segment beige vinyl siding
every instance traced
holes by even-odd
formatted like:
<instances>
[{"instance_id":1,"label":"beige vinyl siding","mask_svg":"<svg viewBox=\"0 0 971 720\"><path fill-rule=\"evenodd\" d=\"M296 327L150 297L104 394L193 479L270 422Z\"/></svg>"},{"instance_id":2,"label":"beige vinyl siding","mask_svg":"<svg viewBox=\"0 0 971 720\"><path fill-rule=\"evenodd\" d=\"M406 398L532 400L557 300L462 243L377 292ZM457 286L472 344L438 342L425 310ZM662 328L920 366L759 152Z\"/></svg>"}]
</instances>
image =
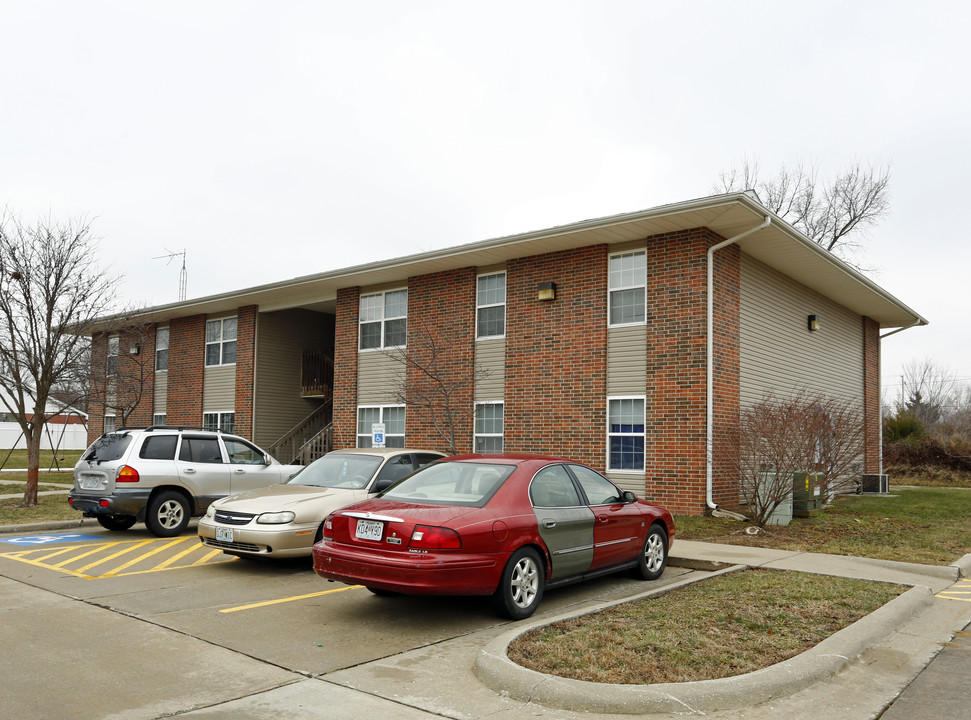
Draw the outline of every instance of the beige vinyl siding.
<instances>
[{"instance_id":1,"label":"beige vinyl siding","mask_svg":"<svg viewBox=\"0 0 971 720\"><path fill-rule=\"evenodd\" d=\"M323 400L301 397L301 371L304 350L322 350L333 355L334 330L334 316L301 309L258 314L258 335L256 361L256 385L254 389L255 421L253 441L264 447L269 447L317 409Z\"/></svg>"},{"instance_id":2,"label":"beige vinyl siding","mask_svg":"<svg viewBox=\"0 0 971 720\"><path fill-rule=\"evenodd\" d=\"M504 395L505 340L501 338L476 341L475 347L475 360L477 367L477 375L475 385L475 400L479 402L503 402Z\"/></svg>"},{"instance_id":3,"label":"beige vinyl siding","mask_svg":"<svg viewBox=\"0 0 971 720\"><path fill-rule=\"evenodd\" d=\"M781 274L743 253L741 266L740 369L740 400L743 408L760 401L770 392L783 395L793 392L806 391L849 401L863 401L863 324L860 316ZM808 331L807 322L810 314L819 316L822 328L815 332Z\"/></svg>"},{"instance_id":4,"label":"beige vinyl siding","mask_svg":"<svg viewBox=\"0 0 971 720\"><path fill-rule=\"evenodd\" d=\"M396 404L395 391L399 388L405 368L404 363L396 359L393 355L382 352L370 351L372 352L360 352L358 356L358 405L373 405Z\"/></svg>"},{"instance_id":5,"label":"beige vinyl siding","mask_svg":"<svg viewBox=\"0 0 971 720\"><path fill-rule=\"evenodd\" d=\"M167 410L167 388L168 372L157 372L155 375L153 404L153 414L165 414Z\"/></svg>"},{"instance_id":6,"label":"beige vinyl siding","mask_svg":"<svg viewBox=\"0 0 971 720\"><path fill-rule=\"evenodd\" d=\"M224 412L235 411L235 365L228 366L216 366L206 367L204 374L203 412Z\"/></svg>"},{"instance_id":7,"label":"beige vinyl siding","mask_svg":"<svg viewBox=\"0 0 971 720\"><path fill-rule=\"evenodd\" d=\"M607 332L607 370L606 387L608 396L629 395L643 396L646 391L647 351L647 330L645 325L609 328Z\"/></svg>"},{"instance_id":8,"label":"beige vinyl siding","mask_svg":"<svg viewBox=\"0 0 971 720\"><path fill-rule=\"evenodd\" d=\"M645 498L646 476L645 472L637 473L624 473L608 472L604 475L614 482L617 486L623 490L628 490L634 493L639 497Z\"/></svg>"}]
</instances>

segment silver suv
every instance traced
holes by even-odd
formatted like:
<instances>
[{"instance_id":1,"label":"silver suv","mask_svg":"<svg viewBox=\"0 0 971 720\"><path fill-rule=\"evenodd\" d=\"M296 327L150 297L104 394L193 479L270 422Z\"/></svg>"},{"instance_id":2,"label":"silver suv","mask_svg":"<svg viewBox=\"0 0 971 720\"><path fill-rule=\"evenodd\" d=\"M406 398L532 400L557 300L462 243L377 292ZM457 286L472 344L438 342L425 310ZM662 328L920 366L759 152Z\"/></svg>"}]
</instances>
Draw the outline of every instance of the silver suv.
<instances>
[{"instance_id":1,"label":"silver suv","mask_svg":"<svg viewBox=\"0 0 971 720\"><path fill-rule=\"evenodd\" d=\"M286 481L303 467L281 464L254 444L238 436L195 428L154 426L146 428L126 428L104 434L86 450L74 468L74 485L69 497L70 505L110 530L127 530L139 521L145 522L150 532L161 537L171 537L183 533L191 517L203 515L212 502L227 495Z\"/></svg>"}]
</instances>

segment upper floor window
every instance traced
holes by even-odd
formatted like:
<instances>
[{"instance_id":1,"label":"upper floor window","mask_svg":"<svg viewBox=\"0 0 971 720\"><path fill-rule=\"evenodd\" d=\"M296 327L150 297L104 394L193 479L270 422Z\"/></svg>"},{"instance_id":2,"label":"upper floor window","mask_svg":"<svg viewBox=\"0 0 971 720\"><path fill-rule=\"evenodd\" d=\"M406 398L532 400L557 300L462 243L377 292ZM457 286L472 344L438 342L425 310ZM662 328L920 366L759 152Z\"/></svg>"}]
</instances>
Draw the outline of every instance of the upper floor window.
<instances>
[{"instance_id":1,"label":"upper floor window","mask_svg":"<svg viewBox=\"0 0 971 720\"><path fill-rule=\"evenodd\" d=\"M168 368L169 329L165 327L163 328L158 328L156 334L155 359L155 371L166 371Z\"/></svg>"},{"instance_id":2,"label":"upper floor window","mask_svg":"<svg viewBox=\"0 0 971 720\"><path fill-rule=\"evenodd\" d=\"M480 338L505 336L506 273L501 273L478 276L477 287L477 325L476 336Z\"/></svg>"},{"instance_id":3,"label":"upper floor window","mask_svg":"<svg viewBox=\"0 0 971 720\"><path fill-rule=\"evenodd\" d=\"M108 338L107 344L106 365L106 376L111 377L117 376L118 372L118 364L120 341L118 336L113 336Z\"/></svg>"},{"instance_id":4,"label":"upper floor window","mask_svg":"<svg viewBox=\"0 0 971 720\"><path fill-rule=\"evenodd\" d=\"M236 360L237 318L233 317L206 321L206 366L234 364Z\"/></svg>"},{"instance_id":5,"label":"upper floor window","mask_svg":"<svg viewBox=\"0 0 971 720\"><path fill-rule=\"evenodd\" d=\"M609 256L608 282L609 294L609 326L645 323L646 317L646 251L633 251Z\"/></svg>"},{"instance_id":6,"label":"upper floor window","mask_svg":"<svg viewBox=\"0 0 971 720\"><path fill-rule=\"evenodd\" d=\"M645 399L641 397L630 397L628 398L608 398L608 470L643 471L645 466Z\"/></svg>"},{"instance_id":7,"label":"upper floor window","mask_svg":"<svg viewBox=\"0 0 971 720\"><path fill-rule=\"evenodd\" d=\"M360 349L364 350L406 346L407 331L407 289L398 290L361 296L359 317L360 329Z\"/></svg>"}]
</instances>

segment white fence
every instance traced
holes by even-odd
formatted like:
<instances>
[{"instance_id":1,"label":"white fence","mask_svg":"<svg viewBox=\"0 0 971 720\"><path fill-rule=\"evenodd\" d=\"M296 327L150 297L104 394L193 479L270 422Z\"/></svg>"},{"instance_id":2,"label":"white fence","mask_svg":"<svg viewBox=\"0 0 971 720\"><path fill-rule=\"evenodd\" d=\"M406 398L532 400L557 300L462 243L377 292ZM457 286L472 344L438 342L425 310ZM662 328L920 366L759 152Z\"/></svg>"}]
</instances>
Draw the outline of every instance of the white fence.
<instances>
[{"instance_id":1,"label":"white fence","mask_svg":"<svg viewBox=\"0 0 971 720\"><path fill-rule=\"evenodd\" d=\"M87 427L82 424L72 424L48 423L41 444L41 449L82 450L87 447ZM18 424L11 422L0 422L0 449L6 450L13 449L26 449L26 444Z\"/></svg>"}]
</instances>

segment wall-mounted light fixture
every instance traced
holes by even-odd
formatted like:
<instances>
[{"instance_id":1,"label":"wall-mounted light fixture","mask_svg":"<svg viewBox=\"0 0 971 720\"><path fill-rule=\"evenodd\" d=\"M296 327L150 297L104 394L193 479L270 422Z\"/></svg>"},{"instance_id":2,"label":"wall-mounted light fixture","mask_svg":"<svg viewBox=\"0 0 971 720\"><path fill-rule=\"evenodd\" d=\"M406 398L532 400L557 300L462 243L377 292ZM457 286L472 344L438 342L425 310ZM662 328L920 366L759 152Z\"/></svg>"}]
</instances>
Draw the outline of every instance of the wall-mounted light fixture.
<instances>
[{"instance_id":1,"label":"wall-mounted light fixture","mask_svg":"<svg viewBox=\"0 0 971 720\"><path fill-rule=\"evenodd\" d=\"M819 330L821 326L819 316L813 314L808 316L808 329L811 333Z\"/></svg>"},{"instance_id":2,"label":"wall-mounted light fixture","mask_svg":"<svg viewBox=\"0 0 971 720\"><path fill-rule=\"evenodd\" d=\"M140 351L140 345L137 343L130 345L129 351L130 355L138 355Z\"/></svg>"},{"instance_id":3,"label":"wall-mounted light fixture","mask_svg":"<svg viewBox=\"0 0 971 720\"><path fill-rule=\"evenodd\" d=\"M555 299L556 293L556 287L555 283L539 283L538 288L537 299L541 301L551 301Z\"/></svg>"}]
</instances>

